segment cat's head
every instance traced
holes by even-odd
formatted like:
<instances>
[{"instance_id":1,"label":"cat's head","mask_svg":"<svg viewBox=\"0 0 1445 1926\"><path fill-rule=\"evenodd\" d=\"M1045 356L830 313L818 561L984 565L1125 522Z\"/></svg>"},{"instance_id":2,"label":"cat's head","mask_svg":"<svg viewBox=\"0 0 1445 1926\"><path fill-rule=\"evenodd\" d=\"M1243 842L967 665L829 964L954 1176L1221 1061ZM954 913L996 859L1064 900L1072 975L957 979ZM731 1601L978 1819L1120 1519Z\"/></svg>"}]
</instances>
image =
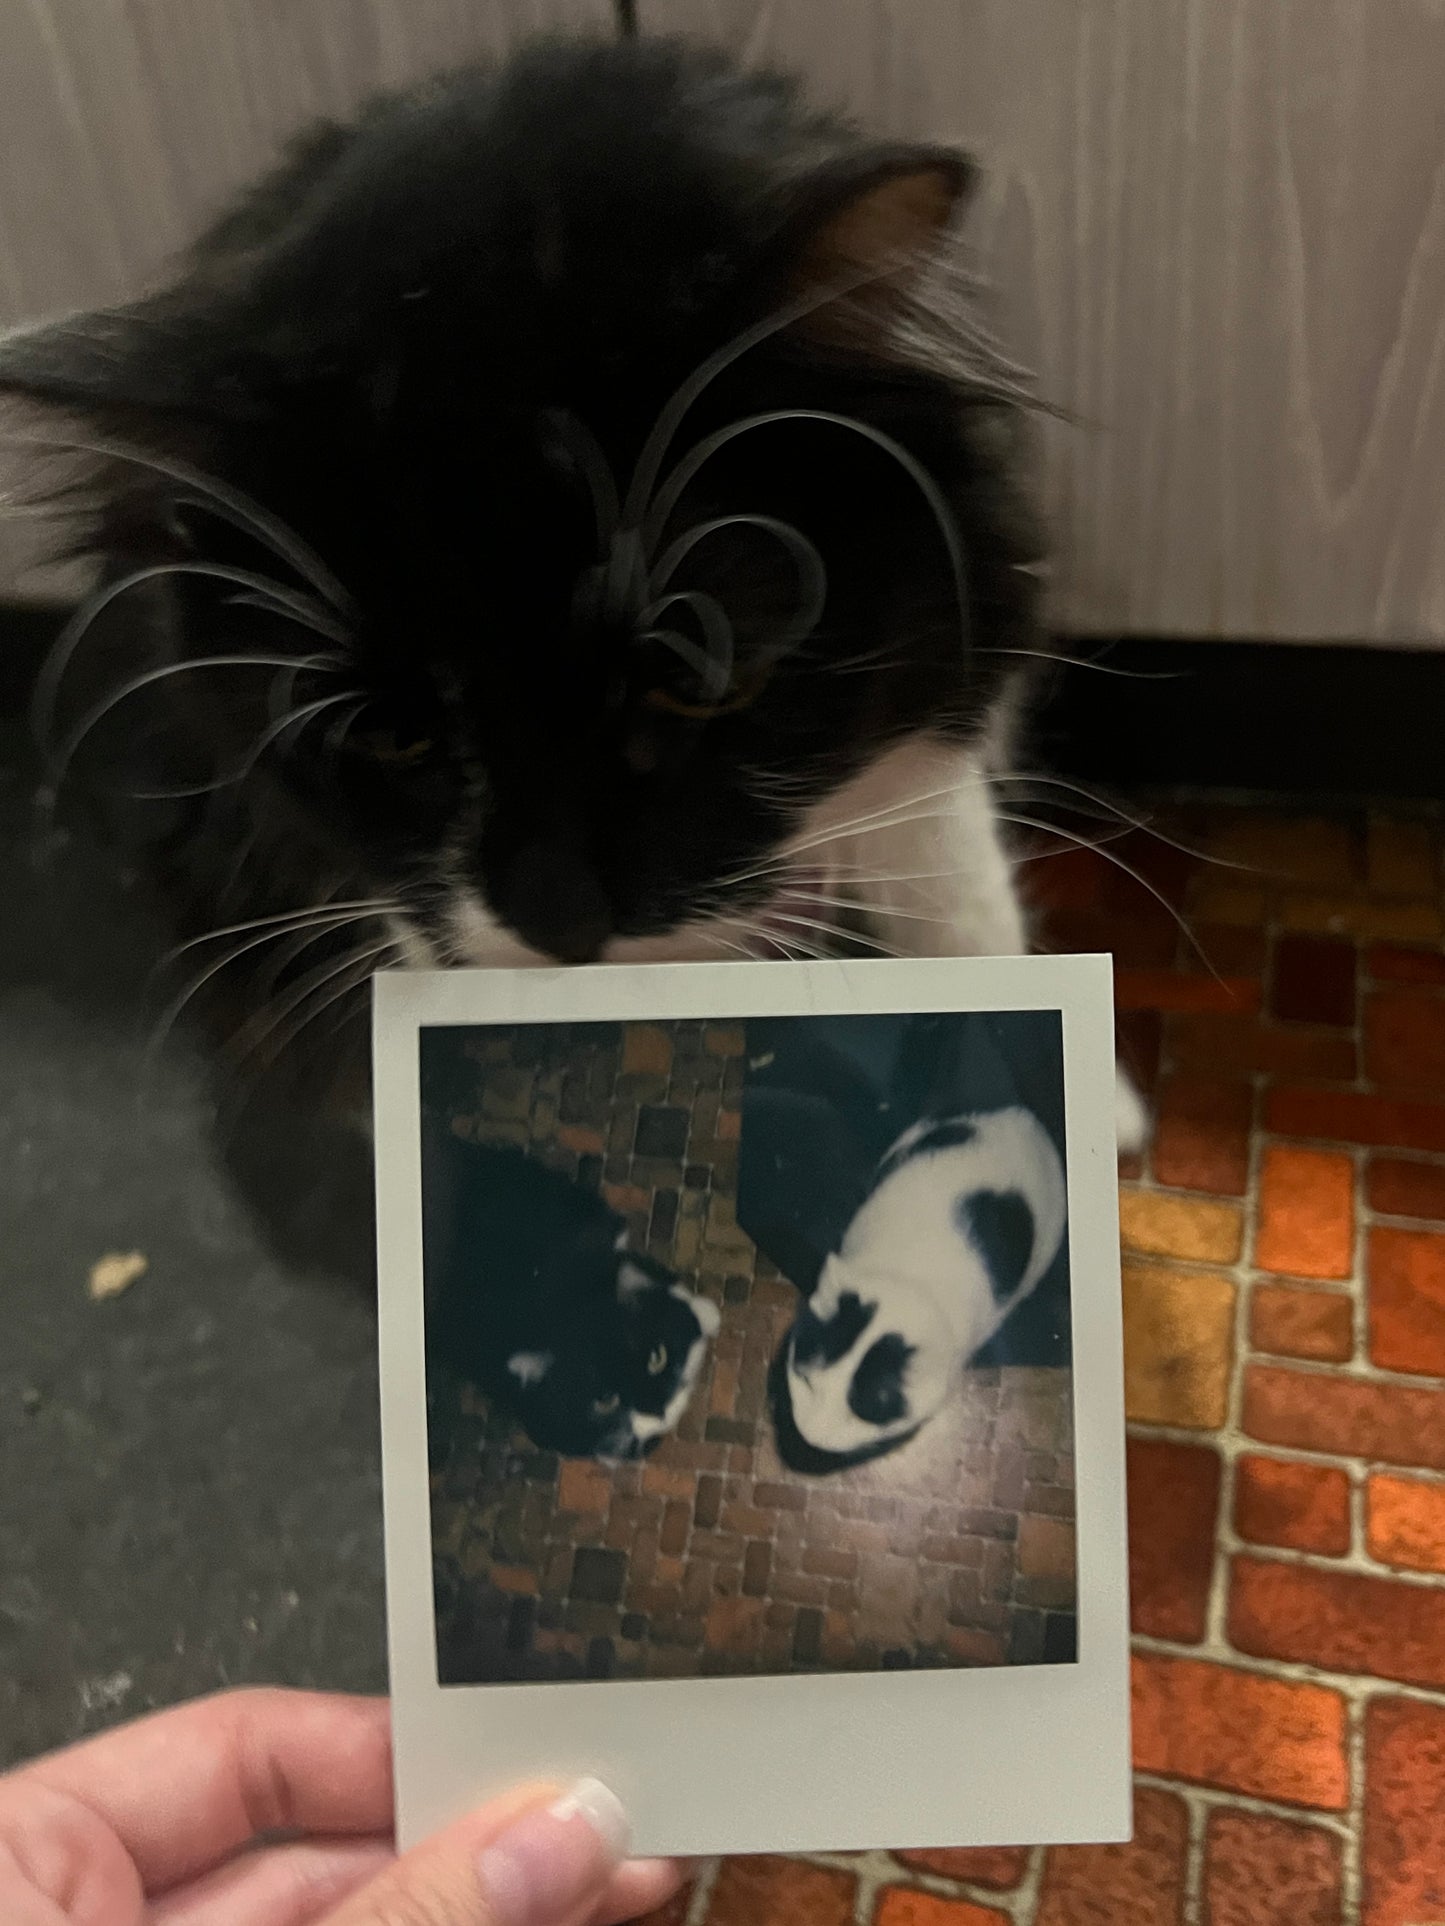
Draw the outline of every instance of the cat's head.
<instances>
[{"instance_id":1,"label":"cat's head","mask_svg":"<svg viewBox=\"0 0 1445 1926\"><path fill-rule=\"evenodd\" d=\"M676 1427L694 1391L710 1339L716 1335L721 1320L716 1304L687 1290L666 1267L619 1244L602 1252L577 1252L569 1260L579 1273L570 1280L566 1313L543 1347L512 1352L505 1362L506 1398L536 1445L568 1455L614 1460L643 1456Z\"/></svg>"},{"instance_id":2,"label":"cat's head","mask_svg":"<svg viewBox=\"0 0 1445 1926\"><path fill-rule=\"evenodd\" d=\"M788 1426L808 1450L825 1455L830 1468L863 1461L898 1447L936 1413L950 1392L957 1364L956 1340L934 1292L901 1275L865 1269L836 1254L827 1259L814 1292L800 1312L784 1347L782 1383Z\"/></svg>"},{"instance_id":3,"label":"cat's head","mask_svg":"<svg viewBox=\"0 0 1445 1926\"><path fill-rule=\"evenodd\" d=\"M940 248L971 181L968 163L946 150L871 141L800 106L792 84L668 42L535 45L495 73L470 72L373 108L355 128L322 131L208 236L173 286L127 309L65 322L0 343L0 393L22 400L20 432L103 449L92 485L105 505L78 540L121 572L162 569L109 603L45 696L55 732L149 666L207 662L125 694L105 725L135 738L163 703L181 764L272 800L367 894L396 900L416 957L436 963L639 956L715 934L724 954L788 871L780 853L845 781L890 749L927 734L967 741L979 732L1034 614L1036 537L1014 487L1016 416ZM129 608L135 648L104 641Z\"/></svg>"}]
</instances>

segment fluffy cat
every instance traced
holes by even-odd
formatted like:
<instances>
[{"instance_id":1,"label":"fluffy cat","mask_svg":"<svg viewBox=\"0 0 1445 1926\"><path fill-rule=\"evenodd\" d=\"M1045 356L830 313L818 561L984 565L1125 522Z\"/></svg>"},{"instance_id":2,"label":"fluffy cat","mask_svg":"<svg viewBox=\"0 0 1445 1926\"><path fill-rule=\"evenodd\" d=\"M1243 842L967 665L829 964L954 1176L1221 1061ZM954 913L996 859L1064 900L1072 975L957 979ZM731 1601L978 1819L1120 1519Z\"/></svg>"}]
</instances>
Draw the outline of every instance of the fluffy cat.
<instances>
[{"instance_id":1,"label":"fluffy cat","mask_svg":"<svg viewBox=\"0 0 1445 1926\"><path fill-rule=\"evenodd\" d=\"M676 1426L686 1407L721 1317L715 1304L690 1292L662 1265L628 1247L626 1225L600 1198L519 1151L448 1141L429 1161L423 1198L428 1220L426 1268L429 1337L446 1370L473 1382L519 1423L539 1449L612 1461L643 1456Z\"/></svg>"},{"instance_id":2,"label":"fluffy cat","mask_svg":"<svg viewBox=\"0 0 1445 1926\"><path fill-rule=\"evenodd\" d=\"M832 1469L878 1456L910 1439L957 1388L961 1367L995 1334L1013 1309L1036 1288L1059 1252L1066 1226L1067 1196L1063 1168L1051 1138L1029 1110L1013 1106L989 1114L920 1123L903 1135L881 1163L869 1195L854 1216L836 1253L830 1256L783 1349L782 1387L786 1425Z\"/></svg>"},{"instance_id":3,"label":"fluffy cat","mask_svg":"<svg viewBox=\"0 0 1445 1926\"><path fill-rule=\"evenodd\" d=\"M985 335L948 242L974 179L970 161L950 150L878 139L804 106L792 81L679 42L536 43L497 69L455 74L313 134L201 241L167 287L125 309L65 320L0 342L0 387L32 444L37 490L74 515L74 549L103 563L106 585L61 638L36 698L56 780L142 797L120 809L195 964L193 1009L209 1004L240 1065L336 1063L335 1025L359 1016L374 967L817 954L845 938L868 953L1017 953L1028 941L993 797L1032 659L1039 655L1040 536L1029 508L1020 387Z\"/></svg>"}]
</instances>

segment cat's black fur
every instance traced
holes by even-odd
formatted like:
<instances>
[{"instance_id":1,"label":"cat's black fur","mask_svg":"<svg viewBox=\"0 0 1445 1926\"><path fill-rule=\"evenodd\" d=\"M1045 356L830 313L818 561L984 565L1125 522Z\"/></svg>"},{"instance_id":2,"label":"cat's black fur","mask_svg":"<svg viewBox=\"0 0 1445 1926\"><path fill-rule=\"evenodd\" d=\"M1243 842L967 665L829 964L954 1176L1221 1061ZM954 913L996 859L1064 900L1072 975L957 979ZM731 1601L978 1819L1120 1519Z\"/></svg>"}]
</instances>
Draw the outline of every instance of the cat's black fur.
<instances>
[{"instance_id":1,"label":"cat's black fur","mask_svg":"<svg viewBox=\"0 0 1445 1926\"><path fill-rule=\"evenodd\" d=\"M272 666L202 667L129 693L86 737L78 763L125 764L160 725L139 789L220 787L139 809L181 938L324 901L395 900L415 956L445 964L471 955L458 919L463 898L536 954L577 961L765 894L757 869L813 805L891 746L924 732L969 742L985 731L1034 632L1038 538L1016 488L1016 409L952 327L961 306L884 275L894 239L926 251L969 186L967 163L935 150L879 143L802 107L791 82L670 41L536 44L497 70L460 73L315 134L202 242L172 287L130 308L0 343L0 394L22 399L21 431L114 449L81 480L75 541L116 576L151 562L252 568L302 594L338 640L236 599L245 586L182 572L136 585L80 641L54 699L53 741L139 673L218 655L338 658L279 678ZM715 375L676 424L661 474L712 432L773 409L838 414L875 436L794 414L722 446L677 498L651 550L726 516L768 516L804 537L826 574L826 600L807 626L812 565L786 535L736 522L716 528L681 561L671 589L712 597L733 636L726 647L696 601L644 616L650 589L624 531L598 527L593 484L604 465L622 492L669 396L712 355L767 318L788 320ZM244 1059L326 1032L367 973L355 923L252 949L214 977ZM175 464L218 479L307 544L290 564ZM963 598L940 525L918 473L925 470L958 534ZM291 706L355 694L269 736ZM51 455L36 453L40 487L58 479ZM358 926L379 946L399 924Z\"/></svg>"},{"instance_id":2,"label":"cat's black fur","mask_svg":"<svg viewBox=\"0 0 1445 1926\"><path fill-rule=\"evenodd\" d=\"M479 1146L446 1136L427 1159L423 1191L428 1344L443 1371L476 1384L544 1450L611 1460L644 1456L675 1425L697 1380L707 1343L719 1325L716 1307L688 1292L668 1268L626 1247L626 1225L599 1197L517 1150Z\"/></svg>"}]
</instances>

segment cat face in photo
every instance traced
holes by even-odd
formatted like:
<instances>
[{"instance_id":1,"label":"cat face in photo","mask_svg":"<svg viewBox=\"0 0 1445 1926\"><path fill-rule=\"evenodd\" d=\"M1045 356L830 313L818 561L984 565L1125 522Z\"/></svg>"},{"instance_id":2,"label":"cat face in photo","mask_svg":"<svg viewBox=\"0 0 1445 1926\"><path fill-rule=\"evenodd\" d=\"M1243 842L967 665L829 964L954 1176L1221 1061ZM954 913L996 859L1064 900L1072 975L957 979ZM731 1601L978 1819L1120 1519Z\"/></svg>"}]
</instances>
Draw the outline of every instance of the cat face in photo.
<instances>
[{"instance_id":1,"label":"cat face in photo","mask_svg":"<svg viewBox=\"0 0 1445 1926\"><path fill-rule=\"evenodd\" d=\"M567 1306L535 1348L513 1350L506 1360L504 1384L498 1387L535 1444L568 1455L620 1460L644 1455L676 1427L693 1393L710 1341L719 1328L720 1314L713 1302L689 1292L665 1267L620 1245L582 1259L588 1275L570 1279Z\"/></svg>"},{"instance_id":2,"label":"cat face in photo","mask_svg":"<svg viewBox=\"0 0 1445 1926\"><path fill-rule=\"evenodd\" d=\"M91 450L97 511L76 533L113 579L41 700L61 744L76 710L116 695L112 730L137 738L156 711L209 830L234 847L260 823L311 864L345 904L383 904L399 957L436 965L737 952L788 870L775 860L814 810L887 751L923 735L976 743L1034 623L1036 534L1014 488L1016 412L971 323L961 282L922 274L966 195L972 170L951 152L867 140L803 107L792 83L668 41L536 45L495 72L464 73L311 136L204 240L178 283L130 308L72 320L0 343L0 393L41 411L41 437Z\"/></svg>"}]
</instances>

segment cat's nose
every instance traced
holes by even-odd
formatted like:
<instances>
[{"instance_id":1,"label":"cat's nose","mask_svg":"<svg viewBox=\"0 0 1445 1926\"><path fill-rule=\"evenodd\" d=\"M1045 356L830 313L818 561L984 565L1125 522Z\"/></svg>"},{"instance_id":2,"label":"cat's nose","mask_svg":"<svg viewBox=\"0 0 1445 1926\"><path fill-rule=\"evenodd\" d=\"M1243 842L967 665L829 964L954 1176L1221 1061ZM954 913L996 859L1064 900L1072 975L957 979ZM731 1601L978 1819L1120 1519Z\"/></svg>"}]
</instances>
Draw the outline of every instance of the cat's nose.
<instances>
[{"instance_id":1,"label":"cat's nose","mask_svg":"<svg viewBox=\"0 0 1445 1926\"><path fill-rule=\"evenodd\" d=\"M583 964L597 960L614 930L612 908L596 875L584 857L552 844L537 843L525 847L511 860L492 893L494 910L530 947L564 964Z\"/></svg>"}]
</instances>

